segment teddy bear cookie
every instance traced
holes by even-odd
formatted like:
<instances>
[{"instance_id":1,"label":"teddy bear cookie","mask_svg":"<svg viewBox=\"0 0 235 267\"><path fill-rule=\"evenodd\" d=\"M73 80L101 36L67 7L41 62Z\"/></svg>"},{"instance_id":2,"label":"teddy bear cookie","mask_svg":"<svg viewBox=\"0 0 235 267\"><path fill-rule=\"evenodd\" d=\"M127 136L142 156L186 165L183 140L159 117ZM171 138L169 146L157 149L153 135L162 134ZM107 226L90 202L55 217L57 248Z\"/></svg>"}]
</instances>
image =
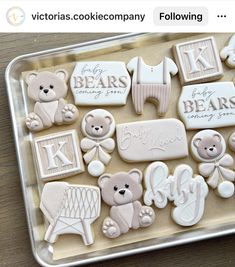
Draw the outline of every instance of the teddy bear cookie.
<instances>
[{"instance_id":1,"label":"teddy bear cookie","mask_svg":"<svg viewBox=\"0 0 235 267\"><path fill-rule=\"evenodd\" d=\"M216 131L212 130L204 130L199 132L192 138L191 145L191 150L194 157L197 161L201 162L199 165L199 173L204 177L208 178L207 183L211 188L216 189L219 195L224 198L230 198L234 193L234 184L231 182L235 180L235 173L231 170L233 166L234 162L233 158L228 154L225 153L226 149L226 144L224 139L220 133Z\"/></svg>"},{"instance_id":2,"label":"teddy bear cookie","mask_svg":"<svg viewBox=\"0 0 235 267\"><path fill-rule=\"evenodd\" d=\"M69 184L65 182L51 182L44 185L41 198L40 208L48 220L50 224L46 232L44 239L50 243L55 243L59 235L66 234L77 234L81 235L85 245L90 245L94 243L94 239L91 227L91 225L100 215L101 200L99 188L94 186Z\"/></svg>"},{"instance_id":3,"label":"teddy bear cookie","mask_svg":"<svg viewBox=\"0 0 235 267\"><path fill-rule=\"evenodd\" d=\"M95 177L100 176L105 170L105 166L110 162L111 158L110 153L114 150L115 146L115 141L111 138L115 131L115 122L114 118L111 113L103 109L96 109L87 113L84 117L82 121L82 132L86 137L81 140L81 149L85 153L83 157L86 164L88 164L88 173Z\"/></svg>"},{"instance_id":4,"label":"teddy bear cookie","mask_svg":"<svg viewBox=\"0 0 235 267\"><path fill-rule=\"evenodd\" d=\"M178 224L182 226L190 226L194 225L200 221L204 213L205 201L208 194L208 187L203 178L203 177L198 175L194 176L192 169L189 165L184 164L178 165L174 171L173 175L169 175L169 170L166 164L162 162L153 162L147 168L144 177L146 189L144 196L144 203L149 206L154 203L156 207L161 209L166 207L168 203L168 200L173 202L175 206L172 210L171 215L173 220Z\"/></svg>"},{"instance_id":5,"label":"teddy bear cookie","mask_svg":"<svg viewBox=\"0 0 235 267\"><path fill-rule=\"evenodd\" d=\"M168 108L170 99L171 91L171 77L177 74L178 70L177 66L172 59L165 57L164 60L155 66L151 66L146 64L141 57L135 57L127 64L127 68L131 74L133 72L132 81L132 98L135 110L137 114L142 114L145 101L150 100L154 103L159 104L158 109L158 113L161 117L165 114Z\"/></svg>"},{"instance_id":6,"label":"teddy bear cookie","mask_svg":"<svg viewBox=\"0 0 235 267\"><path fill-rule=\"evenodd\" d=\"M225 61L226 65L231 68L235 68L235 33L230 39L228 45L222 49L220 53L220 57L222 61Z\"/></svg>"},{"instance_id":7,"label":"teddy bear cookie","mask_svg":"<svg viewBox=\"0 0 235 267\"><path fill-rule=\"evenodd\" d=\"M34 112L29 113L25 121L27 126L29 130L34 131L39 131L44 129L49 128L54 124L60 125L65 124L71 124L77 119L78 115L78 111L76 107L71 104L67 104L64 98L67 94L68 89L67 85L68 75L67 71L63 69L59 69L53 73L48 71L38 72L30 72L26 77L26 82L28 86L28 95L35 103L34 108Z\"/></svg>"},{"instance_id":8,"label":"teddy bear cookie","mask_svg":"<svg viewBox=\"0 0 235 267\"><path fill-rule=\"evenodd\" d=\"M105 236L109 238L115 238L123 234L128 232L130 228L137 229L143 227L148 227L154 222L155 218L155 213L151 207L143 206L139 200L142 196L143 190L141 183L142 179L142 173L137 169L133 169L128 172L119 172L112 175L110 174L104 174L98 179L98 184L101 189L101 193L103 201L111 207L109 217L105 218L104 223L103 221L102 231Z\"/></svg>"},{"instance_id":9,"label":"teddy bear cookie","mask_svg":"<svg viewBox=\"0 0 235 267\"><path fill-rule=\"evenodd\" d=\"M233 132L229 138L229 146L231 150L235 152L235 132Z\"/></svg>"}]
</instances>

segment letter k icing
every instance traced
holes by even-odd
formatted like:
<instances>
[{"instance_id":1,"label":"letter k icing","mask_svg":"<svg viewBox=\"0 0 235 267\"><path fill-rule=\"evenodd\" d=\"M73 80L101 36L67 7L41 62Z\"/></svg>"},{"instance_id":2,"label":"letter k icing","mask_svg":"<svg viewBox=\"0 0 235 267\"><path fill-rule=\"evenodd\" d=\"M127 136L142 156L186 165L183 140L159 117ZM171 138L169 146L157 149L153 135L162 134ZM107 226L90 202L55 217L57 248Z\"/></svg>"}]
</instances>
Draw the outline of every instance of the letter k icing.
<instances>
[{"instance_id":1,"label":"letter k icing","mask_svg":"<svg viewBox=\"0 0 235 267\"><path fill-rule=\"evenodd\" d=\"M65 155L61 150L63 147L67 142L63 141L64 142L59 142L59 147L58 149L54 154L53 150L54 144L51 144L43 146L43 148L45 148L48 160L48 170L56 168L58 168L58 166L55 161L55 158L57 158L62 162L62 166L65 166L73 164Z\"/></svg>"}]
</instances>

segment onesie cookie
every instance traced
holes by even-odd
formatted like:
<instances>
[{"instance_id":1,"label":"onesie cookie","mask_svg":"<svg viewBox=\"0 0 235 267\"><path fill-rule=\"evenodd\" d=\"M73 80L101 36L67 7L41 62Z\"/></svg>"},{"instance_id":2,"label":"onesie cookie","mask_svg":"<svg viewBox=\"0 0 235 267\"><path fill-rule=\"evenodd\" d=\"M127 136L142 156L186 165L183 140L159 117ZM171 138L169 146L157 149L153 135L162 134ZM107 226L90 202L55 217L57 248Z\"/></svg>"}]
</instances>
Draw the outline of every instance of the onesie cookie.
<instances>
[{"instance_id":1,"label":"onesie cookie","mask_svg":"<svg viewBox=\"0 0 235 267\"><path fill-rule=\"evenodd\" d=\"M235 152L235 132L233 132L229 138L229 146L231 150Z\"/></svg>"},{"instance_id":2,"label":"onesie cookie","mask_svg":"<svg viewBox=\"0 0 235 267\"><path fill-rule=\"evenodd\" d=\"M135 110L137 114L142 114L145 101L148 100L153 102L158 105L158 114L162 116L166 113L169 105L171 90L171 76L177 75L178 69L176 65L172 59L165 57L163 61L156 66L152 66L148 65L143 61L142 57L136 57L131 59L127 66L127 68L132 75L132 98Z\"/></svg>"},{"instance_id":3,"label":"onesie cookie","mask_svg":"<svg viewBox=\"0 0 235 267\"><path fill-rule=\"evenodd\" d=\"M53 182L45 184L42 192L41 199L40 208L48 220L50 224L46 232L44 239L50 243L55 243L59 235L66 234L77 234L81 235L85 245L90 245L94 243L94 237L91 229L91 225L100 215L100 206L101 204L100 191L98 187L85 185L74 185L63 182Z\"/></svg>"},{"instance_id":4,"label":"onesie cookie","mask_svg":"<svg viewBox=\"0 0 235 267\"><path fill-rule=\"evenodd\" d=\"M29 130L34 131L39 131L44 129L49 128L54 124L60 125L65 124L71 124L77 119L78 115L78 111L76 107L71 104L67 104L64 98L67 94L68 89L67 84L68 74L66 70L61 69L54 72L45 71L37 73L38 72L30 72L26 78L26 82L28 86L28 95L35 103L34 108L34 112L29 113L25 121L27 126Z\"/></svg>"},{"instance_id":5,"label":"onesie cookie","mask_svg":"<svg viewBox=\"0 0 235 267\"><path fill-rule=\"evenodd\" d=\"M101 175L105 170L105 165L108 165L111 159L110 153L114 150L115 146L114 140L110 137L114 135L115 129L115 121L111 113L103 109L96 109L91 111L85 115L82 121L82 132L86 137L81 140L81 148L85 153L83 157L87 165L88 163L88 170L89 174L96 177Z\"/></svg>"},{"instance_id":6,"label":"onesie cookie","mask_svg":"<svg viewBox=\"0 0 235 267\"><path fill-rule=\"evenodd\" d=\"M71 77L70 82L71 88L74 98L76 105L83 106L98 106L125 105L130 89L131 82L129 74L127 70L124 62L106 61L97 61L93 62L77 62Z\"/></svg>"},{"instance_id":7,"label":"onesie cookie","mask_svg":"<svg viewBox=\"0 0 235 267\"><path fill-rule=\"evenodd\" d=\"M151 205L154 203L156 207L161 208L166 207L168 200L173 202L175 206L172 210L172 219L178 224L182 226L191 226L197 224L201 219L204 213L205 202L208 192L208 187L203 178L198 175L194 177L193 172L191 167L185 164L178 165L175 170L173 174L169 176L169 172L168 168L166 164L162 162L154 162L147 167L144 177L146 189L144 196L144 203L147 205Z\"/></svg>"},{"instance_id":8,"label":"onesie cookie","mask_svg":"<svg viewBox=\"0 0 235 267\"><path fill-rule=\"evenodd\" d=\"M225 61L226 65L231 68L235 68L235 35L232 35L232 36L229 41L228 45L221 50L220 55L222 61Z\"/></svg>"},{"instance_id":9,"label":"onesie cookie","mask_svg":"<svg viewBox=\"0 0 235 267\"><path fill-rule=\"evenodd\" d=\"M221 134L216 131L212 130L204 130L199 132L192 138L191 145L191 150L194 157L197 161L201 162L199 165L199 172L202 176L207 178L207 184L214 189L216 189L219 195L224 198L230 198L234 193L234 184L231 182L235 180L235 173L231 170L233 166L234 162L233 158L229 154L225 154L226 148L226 144L224 139Z\"/></svg>"},{"instance_id":10,"label":"onesie cookie","mask_svg":"<svg viewBox=\"0 0 235 267\"><path fill-rule=\"evenodd\" d=\"M112 175L110 174L105 174L100 177L98 181L99 186L101 189L101 193L103 201L108 205L111 206L109 217L105 218L104 223L103 221L102 231L105 236L109 238L115 238L129 231L129 229L137 229L141 227L147 227L151 225L155 219L155 214L152 208L142 205L139 200L142 196L143 190L141 183L142 179L142 173L137 169L133 169L128 172L120 172Z\"/></svg>"}]
</instances>

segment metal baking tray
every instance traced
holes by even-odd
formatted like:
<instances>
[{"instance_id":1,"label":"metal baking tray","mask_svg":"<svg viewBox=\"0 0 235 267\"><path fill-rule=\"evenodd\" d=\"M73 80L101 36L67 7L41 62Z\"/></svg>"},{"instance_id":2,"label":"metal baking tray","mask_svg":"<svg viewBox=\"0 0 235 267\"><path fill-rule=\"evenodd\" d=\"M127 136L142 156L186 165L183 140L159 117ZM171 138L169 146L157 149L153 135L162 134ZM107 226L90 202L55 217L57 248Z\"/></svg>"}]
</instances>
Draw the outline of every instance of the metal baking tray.
<instances>
[{"instance_id":1,"label":"metal baking tray","mask_svg":"<svg viewBox=\"0 0 235 267\"><path fill-rule=\"evenodd\" d=\"M29 101L26 96L22 74L23 72L35 69L48 68L78 61L97 56L110 55L120 51L129 51L153 45L166 43L170 45L171 41L183 39L185 34L170 34L143 33L139 34L127 34L84 43L76 45L68 46L20 56L11 61L6 70L5 75L10 108L12 120L18 162L26 212L31 243L34 256L41 266L78 266L105 260L173 246L225 235L235 233L235 213L232 217L232 211L222 220L217 221L212 219L213 223L207 223L195 228L180 229L175 232L164 232L160 235L136 242L129 237L129 243L95 251L84 253L80 255L53 260L51 252L52 248L47 242L43 241L43 237L38 232L38 228L44 224L42 215L39 210L40 192L41 185L36 178L31 155L29 142L34 137L29 133L24 125L24 119L28 111ZM187 34L188 39L196 34ZM230 204L234 204L234 199Z\"/></svg>"}]
</instances>

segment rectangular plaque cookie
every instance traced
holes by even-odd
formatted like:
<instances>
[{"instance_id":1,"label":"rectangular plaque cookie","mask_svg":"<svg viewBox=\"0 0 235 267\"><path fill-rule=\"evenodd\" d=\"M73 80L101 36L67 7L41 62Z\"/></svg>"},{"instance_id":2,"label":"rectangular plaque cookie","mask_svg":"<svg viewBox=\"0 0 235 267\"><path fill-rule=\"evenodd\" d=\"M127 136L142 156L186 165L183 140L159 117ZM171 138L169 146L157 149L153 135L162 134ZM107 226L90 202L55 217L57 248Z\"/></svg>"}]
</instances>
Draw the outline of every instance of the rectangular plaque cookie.
<instances>
[{"instance_id":1,"label":"rectangular plaque cookie","mask_svg":"<svg viewBox=\"0 0 235 267\"><path fill-rule=\"evenodd\" d=\"M162 119L160 120L153 120L136 122L120 124L116 126L116 130L118 150L120 157L124 160L128 162L138 162L160 160L167 160L181 158L188 156L188 149L186 133L183 123L176 119Z\"/></svg>"}]
</instances>

